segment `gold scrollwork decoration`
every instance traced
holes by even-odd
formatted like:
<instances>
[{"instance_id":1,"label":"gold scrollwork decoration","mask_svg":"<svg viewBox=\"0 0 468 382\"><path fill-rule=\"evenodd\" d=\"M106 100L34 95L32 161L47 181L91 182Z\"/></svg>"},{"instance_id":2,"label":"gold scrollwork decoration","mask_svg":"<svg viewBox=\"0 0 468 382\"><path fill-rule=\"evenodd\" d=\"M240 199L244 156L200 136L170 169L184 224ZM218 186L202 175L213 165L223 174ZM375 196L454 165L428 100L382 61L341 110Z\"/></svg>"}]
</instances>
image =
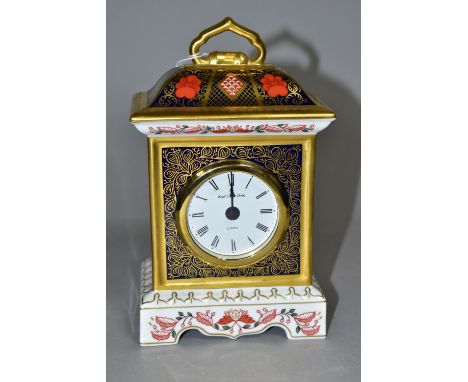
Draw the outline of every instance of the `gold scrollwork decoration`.
<instances>
[{"instance_id":1,"label":"gold scrollwork decoration","mask_svg":"<svg viewBox=\"0 0 468 382\"><path fill-rule=\"evenodd\" d=\"M302 146L295 144L290 145L255 146L181 147L171 147L163 148L162 154L163 166L163 182L167 267L167 280L196 278L260 276L288 275L300 273L300 222ZM190 177L202 168L214 162L227 159L240 159L252 161L264 167L273 173L287 192L290 211L289 227L284 237L274 251L262 260L250 265L236 268L224 268L209 264L190 253L183 243L177 232L175 217L177 196Z\"/></svg>"}]
</instances>

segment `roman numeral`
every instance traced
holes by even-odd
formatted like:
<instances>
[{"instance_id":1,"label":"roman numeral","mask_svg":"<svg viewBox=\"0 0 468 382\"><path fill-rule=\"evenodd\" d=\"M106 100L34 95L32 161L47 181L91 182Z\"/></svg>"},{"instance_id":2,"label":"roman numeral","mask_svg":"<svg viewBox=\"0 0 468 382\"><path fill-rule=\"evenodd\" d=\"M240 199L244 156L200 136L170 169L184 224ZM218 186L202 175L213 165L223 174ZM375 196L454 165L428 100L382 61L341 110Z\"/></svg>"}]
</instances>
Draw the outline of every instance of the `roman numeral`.
<instances>
[{"instance_id":1,"label":"roman numeral","mask_svg":"<svg viewBox=\"0 0 468 382\"><path fill-rule=\"evenodd\" d=\"M200 212L198 213L194 213L190 216L195 217L204 217L204 212Z\"/></svg>"},{"instance_id":2,"label":"roman numeral","mask_svg":"<svg viewBox=\"0 0 468 382\"><path fill-rule=\"evenodd\" d=\"M213 179L209 181L209 182L216 191L220 189L219 188L214 180Z\"/></svg>"},{"instance_id":3,"label":"roman numeral","mask_svg":"<svg viewBox=\"0 0 468 382\"><path fill-rule=\"evenodd\" d=\"M260 223L257 223L256 228L264 232L267 232L268 228L268 227Z\"/></svg>"},{"instance_id":4,"label":"roman numeral","mask_svg":"<svg viewBox=\"0 0 468 382\"><path fill-rule=\"evenodd\" d=\"M253 175L249 180L245 188L246 189L247 189L253 177Z\"/></svg>"},{"instance_id":5,"label":"roman numeral","mask_svg":"<svg viewBox=\"0 0 468 382\"><path fill-rule=\"evenodd\" d=\"M207 201L207 199L200 196L196 195L196 198L203 199L201 200Z\"/></svg>"},{"instance_id":6,"label":"roman numeral","mask_svg":"<svg viewBox=\"0 0 468 382\"><path fill-rule=\"evenodd\" d=\"M271 213L274 211L271 209L260 209L260 213L263 214L267 213Z\"/></svg>"},{"instance_id":7,"label":"roman numeral","mask_svg":"<svg viewBox=\"0 0 468 382\"><path fill-rule=\"evenodd\" d=\"M228 176L228 181L230 186L234 186L234 175L233 173L229 173Z\"/></svg>"},{"instance_id":8,"label":"roman numeral","mask_svg":"<svg viewBox=\"0 0 468 382\"><path fill-rule=\"evenodd\" d=\"M231 239L231 247L233 252L236 251L236 247L235 240Z\"/></svg>"},{"instance_id":9,"label":"roman numeral","mask_svg":"<svg viewBox=\"0 0 468 382\"><path fill-rule=\"evenodd\" d=\"M204 226L198 230L197 229L197 233L201 236L203 236L208 230L208 226L206 225Z\"/></svg>"},{"instance_id":10,"label":"roman numeral","mask_svg":"<svg viewBox=\"0 0 468 382\"><path fill-rule=\"evenodd\" d=\"M219 237L216 235L211 244L212 247L216 248L219 242Z\"/></svg>"},{"instance_id":11,"label":"roman numeral","mask_svg":"<svg viewBox=\"0 0 468 382\"><path fill-rule=\"evenodd\" d=\"M254 243L252 239L248 236L247 237L248 239L251 244L254 245Z\"/></svg>"},{"instance_id":12,"label":"roman numeral","mask_svg":"<svg viewBox=\"0 0 468 382\"><path fill-rule=\"evenodd\" d=\"M258 199L262 197L267 194L267 191L265 191L255 197Z\"/></svg>"}]
</instances>

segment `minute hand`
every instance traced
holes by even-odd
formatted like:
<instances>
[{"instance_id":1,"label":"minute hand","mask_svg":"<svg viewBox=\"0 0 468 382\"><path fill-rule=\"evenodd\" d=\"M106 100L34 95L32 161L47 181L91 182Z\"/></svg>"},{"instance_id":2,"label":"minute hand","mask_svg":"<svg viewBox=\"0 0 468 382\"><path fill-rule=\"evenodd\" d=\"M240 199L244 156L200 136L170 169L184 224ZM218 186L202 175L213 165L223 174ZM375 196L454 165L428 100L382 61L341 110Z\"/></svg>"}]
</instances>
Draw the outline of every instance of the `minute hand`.
<instances>
[{"instance_id":1,"label":"minute hand","mask_svg":"<svg viewBox=\"0 0 468 382\"><path fill-rule=\"evenodd\" d=\"M234 175L231 173L229 177L230 190L231 206L232 207L234 207L234 198L235 196L233 188L234 186Z\"/></svg>"}]
</instances>

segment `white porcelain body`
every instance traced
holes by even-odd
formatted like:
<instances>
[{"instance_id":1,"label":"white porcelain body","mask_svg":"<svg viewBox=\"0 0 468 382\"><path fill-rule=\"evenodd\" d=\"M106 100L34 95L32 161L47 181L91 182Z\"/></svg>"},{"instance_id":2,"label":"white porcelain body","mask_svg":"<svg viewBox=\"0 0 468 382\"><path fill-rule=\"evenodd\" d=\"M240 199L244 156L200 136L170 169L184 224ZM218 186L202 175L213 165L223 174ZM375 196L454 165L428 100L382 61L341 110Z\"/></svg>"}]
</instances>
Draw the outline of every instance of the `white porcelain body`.
<instances>
[{"instance_id":1,"label":"white porcelain body","mask_svg":"<svg viewBox=\"0 0 468 382\"><path fill-rule=\"evenodd\" d=\"M142 262L141 275L140 316L140 345L145 346L168 345L177 344L182 333L191 329L196 329L208 336L221 336L232 339L245 335L259 334L273 326L284 328L288 339L317 339L326 337L326 300L316 280L309 286L281 286L253 288L202 289L169 291L152 291L152 274L151 259Z\"/></svg>"},{"instance_id":2,"label":"white porcelain body","mask_svg":"<svg viewBox=\"0 0 468 382\"><path fill-rule=\"evenodd\" d=\"M326 338L326 300L315 278L311 286L281 286L249 288L201 289L169 291L152 290L152 274L151 259L142 262L140 305L140 345L145 346L168 345L177 343L182 333L191 329L196 329L208 336L221 336L234 339L240 336L258 334L273 326L284 328L288 339L309 339ZM265 136L272 135L292 135L317 134L328 126L334 119L286 119L282 120L239 120L142 122L134 124L139 131L149 137L198 135L203 136L243 136L258 134Z\"/></svg>"},{"instance_id":3,"label":"white porcelain body","mask_svg":"<svg viewBox=\"0 0 468 382\"><path fill-rule=\"evenodd\" d=\"M142 133L150 137L160 136L187 135L195 135L199 134L206 135L241 135L252 134L275 135L282 134L286 135L317 134L328 126L335 118L330 119L309 119L245 120L185 121L174 121L144 122L134 123L135 127Z\"/></svg>"}]
</instances>

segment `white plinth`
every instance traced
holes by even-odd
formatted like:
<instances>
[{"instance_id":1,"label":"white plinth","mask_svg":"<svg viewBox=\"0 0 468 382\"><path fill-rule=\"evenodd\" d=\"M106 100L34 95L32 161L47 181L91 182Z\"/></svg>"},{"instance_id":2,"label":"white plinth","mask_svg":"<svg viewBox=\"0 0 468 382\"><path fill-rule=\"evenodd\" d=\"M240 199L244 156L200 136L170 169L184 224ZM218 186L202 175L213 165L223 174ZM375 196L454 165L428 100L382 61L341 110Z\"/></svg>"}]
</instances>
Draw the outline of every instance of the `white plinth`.
<instances>
[{"instance_id":1,"label":"white plinth","mask_svg":"<svg viewBox=\"0 0 468 382\"><path fill-rule=\"evenodd\" d=\"M196 329L207 336L222 336L233 339L246 335L259 334L274 326L283 328L289 339L311 339L324 338L326 334L326 300L315 278L311 286L280 286L252 288L201 289L169 291L157 291L152 289L152 273L151 260L147 259L142 263L141 274L140 315L140 345L148 346L177 344L182 333L191 329Z\"/></svg>"}]
</instances>

